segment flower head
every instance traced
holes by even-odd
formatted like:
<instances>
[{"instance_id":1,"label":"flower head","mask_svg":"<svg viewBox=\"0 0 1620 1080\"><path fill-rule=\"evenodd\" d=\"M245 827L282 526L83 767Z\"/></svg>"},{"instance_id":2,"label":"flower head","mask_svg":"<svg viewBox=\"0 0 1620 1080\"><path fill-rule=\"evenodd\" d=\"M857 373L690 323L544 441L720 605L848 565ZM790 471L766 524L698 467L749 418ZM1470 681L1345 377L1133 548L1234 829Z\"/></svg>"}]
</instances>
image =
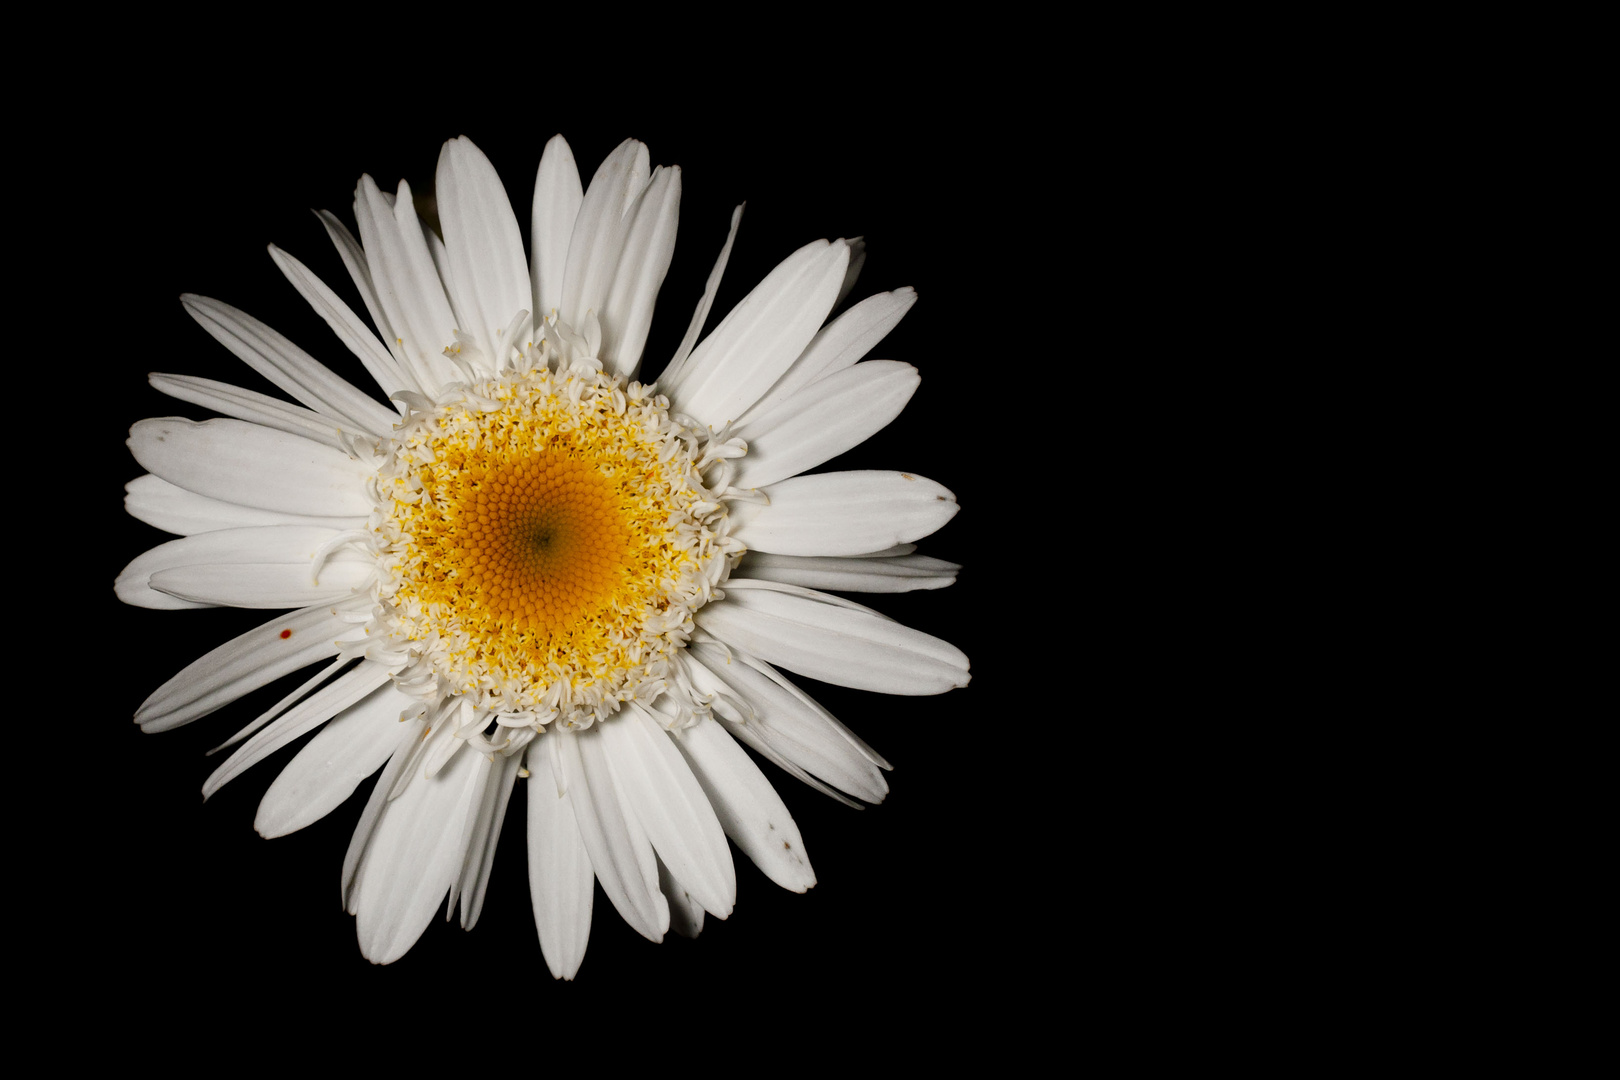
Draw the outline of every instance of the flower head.
<instances>
[{"instance_id":1,"label":"flower head","mask_svg":"<svg viewBox=\"0 0 1620 1080\"><path fill-rule=\"evenodd\" d=\"M206 654L154 693L136 714L145 730L165 730L197 719L288 673L319 663L321 671L236 738L241 744L204 786L207 794L292 740L319 729L268 789L255 824L267 837L292 832L327 814L381 768L343 866L343 891L366 957L387 963L410 949L448 893L469 929L476 920L510 796L523 779L535 924L552 974L573 978L588 937L594 881L629 924L650 939L729 915L737 890L727 837L779 885L802 892L816 882L790 814L743 746L834 797L882 800L886 762L777 670L882 693L931 694L967 684L967 659L951 645L821 590L895 592L950 584L957 567L914 554L912 544L955 514L954 498L935 482L900 472L805 473L854 446L896 417L918 383L910 365L861 358L902 318L915 296L906 290L874 296L825 321L854 281L851 243L816 241L788 257L699 342L742 213L740 209L684 340L654 385L637 379L656 297L673 253L681 173L650 166L646 146L624 142L584 185L561 137L548 143L538 171L528 258L508 196L487 159L465 138L445 145L436 179L441 236L420 221L407 186L387 196L366 176L355 193L358 238L332 214L321 215L372 325L294 257L272 248L275 263L373 376L394 409L341 379L268 326L221 302L187 296L186 308L214 337L300 404L204 379L154 374L156 388L225 415L202 423L167 417L135 424L129 446L149 474L129 484L129 512L181 537L137 557L117 580L122 600L154 609L227 605L292 610Z\"/></svg>"}]
</instances>

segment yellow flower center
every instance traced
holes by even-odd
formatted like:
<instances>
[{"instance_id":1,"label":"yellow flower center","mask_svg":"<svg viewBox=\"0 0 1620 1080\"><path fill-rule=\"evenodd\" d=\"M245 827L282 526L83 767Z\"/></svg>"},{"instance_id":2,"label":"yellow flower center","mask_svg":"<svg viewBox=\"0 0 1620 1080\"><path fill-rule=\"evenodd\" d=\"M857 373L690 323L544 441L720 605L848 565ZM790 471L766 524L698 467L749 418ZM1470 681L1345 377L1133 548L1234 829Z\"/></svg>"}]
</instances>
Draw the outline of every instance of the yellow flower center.
<instances>
[{"instance_id":1,"label":"yellow flower center","mask_svg":"<svg viewBox=\"0 0 1620 1080\"><path fill-rule=\"evenodd\" d=\"M725 514L705 489L693 453L702 438L669 417L664 399L587 367L555 373L542 369L480 384L406 420L377 482L378 513L373 522L379 553L379 614L383 632L432 672L428 696L471 695L479 708L587 724L664 676L668 657L691 633L690 616L730 569L715 531Z\"/></svg>"}]
</instances>

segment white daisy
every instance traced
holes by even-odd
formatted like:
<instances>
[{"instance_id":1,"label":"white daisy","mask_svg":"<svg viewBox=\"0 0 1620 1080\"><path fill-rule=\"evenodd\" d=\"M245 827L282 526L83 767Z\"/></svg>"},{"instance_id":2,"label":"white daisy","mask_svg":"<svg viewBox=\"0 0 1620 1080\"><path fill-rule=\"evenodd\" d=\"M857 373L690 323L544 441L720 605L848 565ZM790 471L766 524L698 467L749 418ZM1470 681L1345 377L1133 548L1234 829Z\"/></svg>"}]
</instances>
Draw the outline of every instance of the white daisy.
<instances>
[{"instance_id":1,"label":"white daisy","mask_svg":"<svg viewBox=\"0 0 1620 1080\"><path fill-rule=\"evenodd\" d=\"M735 237L741 207L682 343L655 386L636 381L656 297L674 251L680 170L650 167L647 147L625 141L583 187L566 141L548 142L536 182L529 258L507 195L489 161L465 138L445 145L435 178L442 238L422 223L406 185L390 196L364 176L355 194L359 240L332 214L321 216L378 333L296 259L272 247L277 266L363 364L397 408L389 410L243 311L197 296L183 302L209 333L301 405L202 378L152 375L158 390L226 415L203 423L171 417L138 422L128 444L147 474L128 485L130 513L180 537L137 557L117 580L118 596L135 606L296 609L208 653L158 689L135 716L147 732L182 726L304 666L319 672L232 739L240 744L203 788L206 795L278 749L319 728L268 789L255 825L277 837L319 820L381 767L343 866L342 891L366 957L386 964L409 950L446 897L469 929L477 919L514 782L525 777L531 895L543 952L554 977L576 974L588 940L594 880L630 925L651 940L730 914L736 887L727 836L776 883L801 893L816 881L785 805L742 746L837 799L881 802L883 759L776 670L887 694L934 694L968 683L968 660L952 645L821 590L895 592L949 585L958 567L912 553L958 509L950 491L918 475L872 471L802 474L863 441L899 414L919 382L909 364L863 358L916 299L909 289L869 297L822 325L855 283L861 244L817 241L790 255L698 343Z\"/></svg>"}]
</instances>

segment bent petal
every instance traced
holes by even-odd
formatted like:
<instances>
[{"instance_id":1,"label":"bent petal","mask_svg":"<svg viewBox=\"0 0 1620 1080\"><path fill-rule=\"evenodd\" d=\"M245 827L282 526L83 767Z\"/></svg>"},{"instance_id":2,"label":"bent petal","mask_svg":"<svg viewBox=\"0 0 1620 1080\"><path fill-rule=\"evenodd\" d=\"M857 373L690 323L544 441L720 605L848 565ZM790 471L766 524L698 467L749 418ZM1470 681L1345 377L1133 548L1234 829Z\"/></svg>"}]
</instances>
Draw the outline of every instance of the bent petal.
<instances>
[{"instance_id":1,"label":"bent petal","mask_svg":"<svg viewBox=\"0 0 1620 1080\"><path fill-rule=\"evenodd\" d=\"M149 592L163 593L190 606L226 606L268 608L299 608L347 600L372 580L376 564L368 554L340 548L315 572L315 556L343 537L341 533L308 526L264 526L213 531L188 536L160 545L131 563L115 586L126 601L143 606L160 606L143 602Z\"/></svg>"},{"instance_id":2,"label":"bent petal","mask_svg":"<svg viewBox=\"0 0 1620 1080\"><path fill-rule=\"evenodd\" d=\"M199 423L176 417L143 420L132 426L128 444L137 461L150 472L184 489L217 499L295 515L366 518L373 509L365 487L375 468L368 462L359 462L341 451L288 432L234 419L214 419Z\"/></svg>"},{"instance_id":3,"label":"bent petal","mask_svg":"<svg viewBox=\"0 0 1620 1080\"><path fill-rule=\"evenodd\" d=\"M264 525L310 525L335 531L355 530L365 525L365 517L331 518L292 514L240 505L207 497L171 484L157 476L148 474L126 483L125 509L134 517L164 531L183 536L204 532Z\"/></svg>"}]
</instances>

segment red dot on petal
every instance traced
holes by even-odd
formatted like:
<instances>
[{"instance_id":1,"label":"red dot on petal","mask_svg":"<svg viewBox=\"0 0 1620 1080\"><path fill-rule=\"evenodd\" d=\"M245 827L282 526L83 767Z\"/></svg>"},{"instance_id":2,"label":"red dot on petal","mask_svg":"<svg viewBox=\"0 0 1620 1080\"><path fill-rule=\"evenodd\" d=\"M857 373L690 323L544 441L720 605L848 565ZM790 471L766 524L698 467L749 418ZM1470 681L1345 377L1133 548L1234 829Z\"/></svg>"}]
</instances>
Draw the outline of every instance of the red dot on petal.
<instances>
[{"instance_id":1,"label":"red dot on petal","mask_svg":"<svg viewBox=\"0 0 1620 1080\"><path fill-rule=\"evenodd\" d=\"M292 629L285 629L279 635L281 639L287 639L291 637L292 633Z\"/></svg>"}]
</instances>

